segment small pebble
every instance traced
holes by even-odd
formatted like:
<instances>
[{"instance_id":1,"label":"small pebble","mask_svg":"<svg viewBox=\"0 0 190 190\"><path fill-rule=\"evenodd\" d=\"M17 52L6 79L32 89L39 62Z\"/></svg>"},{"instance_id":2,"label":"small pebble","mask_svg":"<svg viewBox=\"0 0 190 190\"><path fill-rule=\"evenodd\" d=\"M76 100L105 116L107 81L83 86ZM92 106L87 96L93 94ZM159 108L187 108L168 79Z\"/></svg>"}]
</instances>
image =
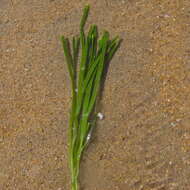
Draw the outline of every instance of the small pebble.
<instances>
[{"instance_id":1,"label":"small pebble","mask_svg":"<svg viewBox=\"0 0 190 190\"><path fill-rule=\"evenodd\" d=\"M164 15L165 18L169 18L171 16L167 14Z\"/></svg>"},{"instance_id":2,"label":"small pebble","mask_svg":"<svg viewBox=\"0 0 190 190\"><path fill-rule=\"evenodd\" d=\"M176 123L172 122L171 121L171 126L174 127L176 126Z\"/></svg>"}]
</instances>

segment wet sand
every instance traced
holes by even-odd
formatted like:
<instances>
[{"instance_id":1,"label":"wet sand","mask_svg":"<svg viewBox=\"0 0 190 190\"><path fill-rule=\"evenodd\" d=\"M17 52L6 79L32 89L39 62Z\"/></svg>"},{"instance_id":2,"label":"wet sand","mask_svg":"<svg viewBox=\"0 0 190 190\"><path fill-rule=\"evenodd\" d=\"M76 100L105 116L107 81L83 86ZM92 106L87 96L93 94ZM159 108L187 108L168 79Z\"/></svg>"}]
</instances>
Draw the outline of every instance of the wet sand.
<instances>
[{"instance_id":1,"label":"wet sand","mask_svg":"<svg viewBox=\"0 0 190 190\"><path fill-rule=\"evenodd\" d=\"M60 42L60 35L72 36L78 33L79 21L84 5L88 2L91 7L87 28L89 24L97 23L100 33L106 28L113 36L119 35L123 40L120 48L110 65L104 89L101 110L105 117L104 120L99 121L90 146L84 156L81 167L81 190L186 190L190 189L190 93L190 0L153 0L149 1L141 0L69 0L0 0L0 161L0 190L69 190L70 186L69 170L67 164L67 132L70 102L70 82Z\"/></svg>"}]
</instances>

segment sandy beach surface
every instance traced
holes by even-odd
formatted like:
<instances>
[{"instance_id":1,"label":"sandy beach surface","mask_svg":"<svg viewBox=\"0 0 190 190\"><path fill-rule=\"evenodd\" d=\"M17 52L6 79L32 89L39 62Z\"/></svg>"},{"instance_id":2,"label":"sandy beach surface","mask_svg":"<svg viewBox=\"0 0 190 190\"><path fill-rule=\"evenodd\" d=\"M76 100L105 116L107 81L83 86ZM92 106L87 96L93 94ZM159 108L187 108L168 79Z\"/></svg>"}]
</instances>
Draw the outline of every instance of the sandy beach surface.
<instances>
[{"instance_id":1,"label":"sandy beach surface","mask_svg":"<svg viewBox=\"0 0 190 190\"><path fill-rule=\"evenodd\" d=\"M71 99L69 78L59 37L63 34L69 37L79 33L79 23L84 5L90 4L91 8L86 30L90 24L98 24L100 33L106 29L114 36L119 35L123 40L120 48L110 64L101 103L101 111L105 118L99 121L96 129L93 135L91 144L85 153L82 161L80 178L81 184L81 190L190 190L190 184L190 33L190 0L57 0L0 0L0 190L70 190L70 180L67 162L67 132Z\"/></svg>"}]
</instances>

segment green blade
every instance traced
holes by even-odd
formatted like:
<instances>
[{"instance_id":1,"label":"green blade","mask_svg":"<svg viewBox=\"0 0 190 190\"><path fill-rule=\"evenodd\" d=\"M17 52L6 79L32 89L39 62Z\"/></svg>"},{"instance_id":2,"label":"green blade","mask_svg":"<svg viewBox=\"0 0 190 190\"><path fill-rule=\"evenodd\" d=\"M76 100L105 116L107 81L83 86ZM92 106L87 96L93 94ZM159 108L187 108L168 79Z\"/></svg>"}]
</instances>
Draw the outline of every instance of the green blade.
<instances>
[{"instance_id":1,"label":"green blade","mask_svg":"<svg viewBox=\"0 0 190 190\"><path fill-rule=\"evenodd\" d=\"M109 47L109 48L106 54L107 54L106 59L106 63L110 62L114 55L118 49L120 45L121 41L122 40L118 40L112 44L111 43L111 47Z\"/></svg>"},{"instance_id":2,"label":"green blade","mask_svg":"<svg viewBox=\"0 0 190 190\"><path fill-rule=\"evenodd\" d=\"M101 47L102 51L101 54L101 58L100 62L98 66L98 70L96 76L95 82L94 83L94 87L90 103L88 109L89 113L90 112L92 111L95 104L96 98L98 93L101 80L104 67L105 59L106 52L109 35L108 32L105 32L100 45L103 47Z\"/></svg>"},{"instance_id":3,"label":"green blade","mask_svg":"<svg viewBox=\"0 0 190 190\"><path fill-rule=\"evenodd\" d=\"M88 16L90 7L89 5L86 5L83 11L83 15L80 23L80 31L82 31L83 30Z\"/></svg>"},{"instance_id":4,"label":"green blade","mask_svg":"<svg viewBox=\"0 0 190 190\"><path fill-rule=\"evenodd\" d=\"M68 68L71 80L74 81L74 72L73 65L73 61L70 49L69 42L68 38L64 38L64 36L62 36L61 39L64 52Z\"/></svg>"}]
</instances>

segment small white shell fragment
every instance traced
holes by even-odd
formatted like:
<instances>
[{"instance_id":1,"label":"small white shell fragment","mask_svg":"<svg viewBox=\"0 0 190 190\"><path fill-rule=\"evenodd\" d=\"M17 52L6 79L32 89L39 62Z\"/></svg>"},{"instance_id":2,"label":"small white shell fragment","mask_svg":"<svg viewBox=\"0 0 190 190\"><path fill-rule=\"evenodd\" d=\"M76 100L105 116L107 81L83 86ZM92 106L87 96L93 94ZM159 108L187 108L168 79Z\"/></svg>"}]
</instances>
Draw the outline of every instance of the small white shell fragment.
<instances>
[{"instance_id":1,"label":"small white shell fragment","mask_svg":"<svg viewBox=\"0 0 190 190\"><path fill-rule=\"evenodd\" d=\"M87 136L87 142L90 140L91 136L90 132Z\"/></svg>"},{"instance_id":2,"label":"small white shell fragment","mask_svg":"<svg viewBox=\"0 0 190 190\"><path fill-rule=\"evenodd\" d=\"M97 115L97 117L101 120L105 119L104 118L104 115L103 114L99 112Z\"/></svg>"}]
</instances>

